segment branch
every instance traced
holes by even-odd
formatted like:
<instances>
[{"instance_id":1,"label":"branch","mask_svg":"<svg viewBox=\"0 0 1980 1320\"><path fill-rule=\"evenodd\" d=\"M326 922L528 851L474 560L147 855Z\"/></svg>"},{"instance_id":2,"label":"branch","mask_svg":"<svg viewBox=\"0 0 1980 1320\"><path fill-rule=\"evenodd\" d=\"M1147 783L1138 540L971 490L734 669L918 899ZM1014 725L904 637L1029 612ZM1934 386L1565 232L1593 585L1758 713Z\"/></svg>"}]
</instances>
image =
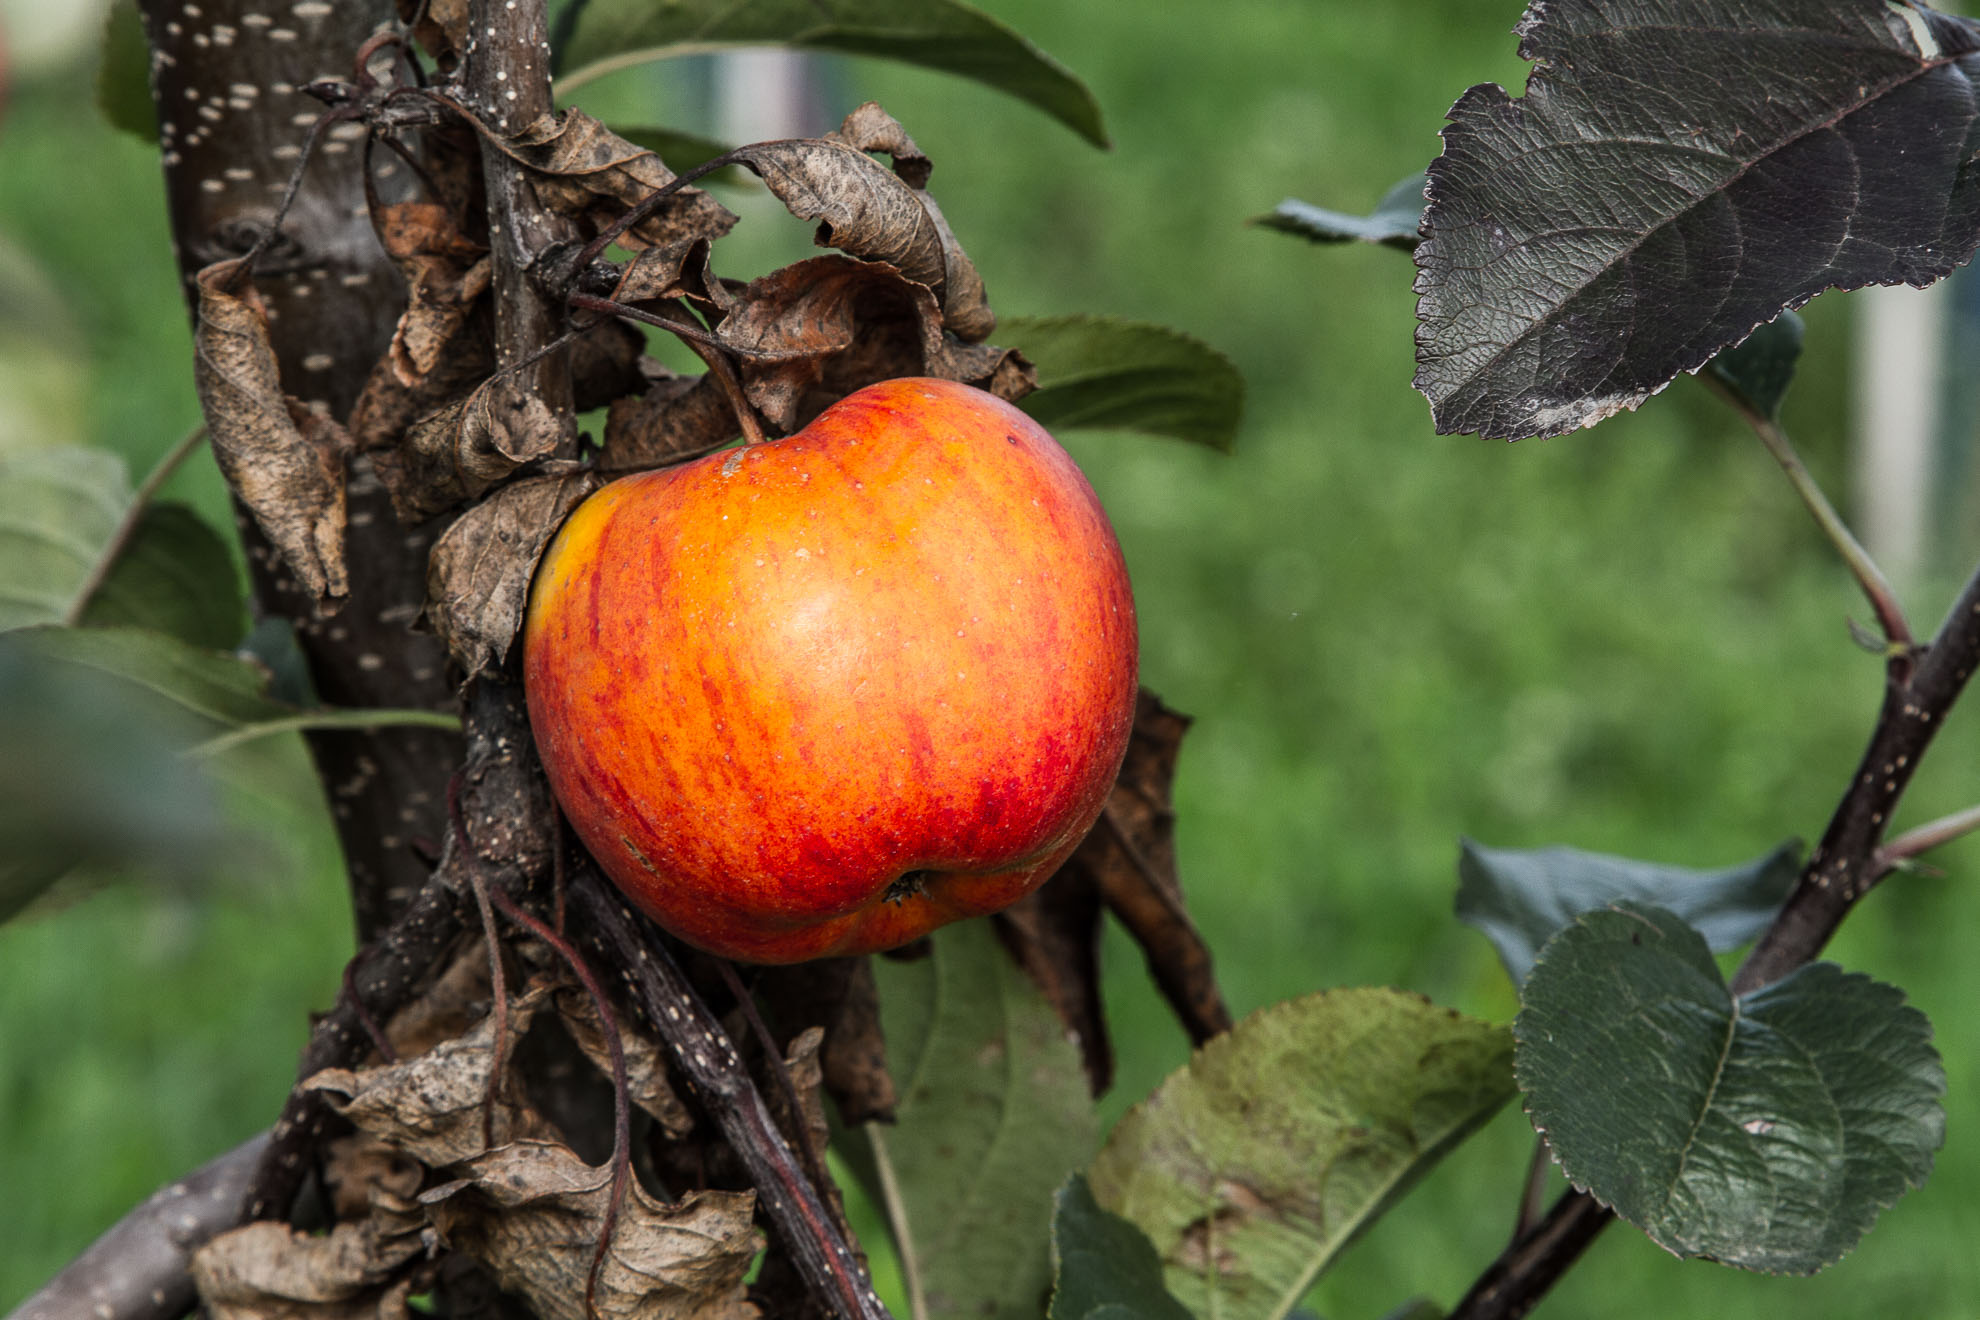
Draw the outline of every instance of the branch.
<instances>
[{"instance_id":1,"label":"branch","mask_svg":"<svg viewBox=\"0 0 1980 1320\"><path fill-rule=\"evenodd\" d=\"M1974 824L1971 812L1923 827L1886 847L1881 844L1899 800L1935 736L1980 661L1980 568L1976 568L1931 643L1918 651L1895 651L1887 661L1885 697L1868 745L1820 841L1806 862L1796 887L1731 980L1731 993L1742 996L1782 978L1818 955L1854 905L1891 870L1897 848L1928 834L1932 843ZM1583 1191L1564 1194L1538 1226L1515 1242L1481 1275L1450 1315L1450 1320L1509 1320L1526 1315L1612 1219L1612 1213Z\"/></svg>"},{"instance_id":2,"label":"branch","mask_svg":"<svg viewBox=\"0 0 1980 1320\"><path fill-rule=\"evenodd\" d=\"M726 1032L691 987L662 940L586 865L573 879L569 894L573 915L589 929L606 960L620 970L655 1031L666 1041L675 1063L747 1169L767 1215L814 1297L841 1320L892 1320L774 1120Z\"/></svg>"},{"instance_id":3,"label":"branch","mask_svg":"<svg viewBox=\"0 0 1980 1320\"><path fill-rule=\"evenodd\" d=\"M270 1136L263 1132L158 1191L128 1213L50 1281L22 1302L6 1320L177 1320L197 1301L188 1268L193 1253L214 1235L234 1226L249 1178Z\"/></svg>"}]
</instances>

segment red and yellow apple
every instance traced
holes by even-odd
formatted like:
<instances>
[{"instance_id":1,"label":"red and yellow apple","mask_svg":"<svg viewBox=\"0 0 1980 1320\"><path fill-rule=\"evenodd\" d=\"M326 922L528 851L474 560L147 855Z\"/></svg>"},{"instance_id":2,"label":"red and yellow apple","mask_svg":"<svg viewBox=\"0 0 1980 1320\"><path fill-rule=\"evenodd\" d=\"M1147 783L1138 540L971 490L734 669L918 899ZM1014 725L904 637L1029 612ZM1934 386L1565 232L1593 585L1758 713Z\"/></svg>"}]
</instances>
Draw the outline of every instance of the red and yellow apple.
<instances>
[{"instance_id":1,"label":"red and yellow apple","mask_svg":"<svg viewBox=\"0 0 1980 1320\"><path fill-rule=\"evenodd\" d=\"M1071 852L1099 814L1129 741L1137 684L1137 631L1128 578L1114 534L1090 486L1061 446L1023 413L985 392L933 378L872 385L833 405L797 434L611 483L578 507L545 553L533 583L524 639L529 718L555 794L586 847L623 892L676 936L721 956L777 964L893 948L947 922L1004 908L1043 881Z\"/></svg>"}]
</instances>

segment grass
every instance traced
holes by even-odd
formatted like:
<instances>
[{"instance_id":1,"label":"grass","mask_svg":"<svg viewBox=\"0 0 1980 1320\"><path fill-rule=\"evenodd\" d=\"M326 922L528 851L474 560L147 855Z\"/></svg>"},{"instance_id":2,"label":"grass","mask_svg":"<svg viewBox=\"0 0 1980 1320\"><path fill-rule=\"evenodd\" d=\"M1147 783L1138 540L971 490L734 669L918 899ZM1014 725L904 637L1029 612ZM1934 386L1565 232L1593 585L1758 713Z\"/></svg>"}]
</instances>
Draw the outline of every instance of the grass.
<instances>
[{"instance_id":1,"label":"grass","mask_svg":"<svg viewBox=\"0 0 1980 1320\"><path fill-rule=\"evenodd\" d=\"M1433 154L1443 109L1470 82L1519 79L1509 7L1411 0L1388 7L1233 4L1219 8L1002 1L988 5L1095 86L1116 140L1109 154L977 86L859 61L843 69L844 104L875 95L937 161L933 188L1005 313L1114 313L1177 325L1229 352L1252 383L1247 422L1233 457L1113 433L1066 436L1117 519L1142 606L1144 681L1195 719L1177 786L1184 881L1238 1012L1329 985L1394 983L1497 1020L1515 1005L1484 940L1450 919L1458 836L1514 847L1558 842L1694 865L1723 864L1820 830L1868 730L1880 684L1876 661L1851 647L1842 621L1865 610L1759 446L1691 381L1590 433L1511 446L1433 435L1411 377L1410 267L1391 251L1315 249L1243 224L1288 194L1343 208L1366 205ZM313 802L266 794L241 799L292 841L276 861L191 899L126 885L0 931L0 1203L13 1230L0 1261L0 1307L10 1306L150 1188L265 1124L276 1109L310 1010L328 1003L349 944L333 844ZM1899 982L1936 1023L1950 1078L1948 1145L1933 1181L1891 1209L1862 1249L1815 1281L1771 1279L1670 1259L1626 1228L1609 1232L1539 1314L1629 1317L1795 1312L1806 1319L1961 1312L1980 1291L1980 1138L1975 1135L1980 970L1955 941L1980 918L1972 845L1939 857L1949 878L1898 878L1854 916L1831 953L1846 966ZM0 234L38 262L88 370L86 398L63 414L143 467L190 423L189 346L170 266L154 162L95 123L70 82L24 85L0 127ZM1415 1293L1450 1303L1504 1242L1532 1138L1510 1111L1454 1157L1322 1281L1310 1305L1335 1320L1377 1316ZM1134 952L1116 935L1105 950L1121 1070L1110 1118L1187 1057ZM1810 360L1786 416L1818 477L1839 492L1848 307L1827 299L1810 308ZM1960 715L1925 767L1901 827L1975 798L1976 716ZM746 230L716 253L723 273L742 275L808 250L808 229L745 201ZM173 492L220 520L225 502L208 464L176 479ZM1933 580L1912 591L1917 628L1932 626L1952 584Z\"/></svg>"}]
</instances>

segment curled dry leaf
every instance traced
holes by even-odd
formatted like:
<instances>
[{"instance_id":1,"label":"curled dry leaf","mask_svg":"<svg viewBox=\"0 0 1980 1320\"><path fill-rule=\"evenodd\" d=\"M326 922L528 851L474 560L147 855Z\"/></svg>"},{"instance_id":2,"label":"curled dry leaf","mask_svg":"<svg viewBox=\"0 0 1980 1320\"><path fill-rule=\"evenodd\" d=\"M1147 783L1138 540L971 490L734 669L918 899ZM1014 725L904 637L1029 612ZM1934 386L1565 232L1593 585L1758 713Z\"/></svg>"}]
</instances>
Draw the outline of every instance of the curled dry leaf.
<instances>
[{"instance_id":1,"label":"curled dry leaf","mask_svg":"<svg viewBox=\"0 0 1980 1320\"><path fill-rule=\"evenodd\" d=\"M373 225L383 247L406 280L409 302L396 327L388 356L402 384L413 387L432 372L464 328L476 302L489 287L491 270L486 245L469 239L455 223L450 208L431 202L408 202L380 207Z\"/></svg>"},{"instance_id":2,"label":"curled dry leaf","mask_svg":"<svg viewBox=\"0 0 1980 1320\"><path fill-rule=\"evenodd\" d=\"M427 620L469 675L502 663L520 628L527 604L528 587L543 550L569 512L604 479L586 470L515 481L467 511L440 536L429 557Z\"/></svg>"},{"instance_id":3,"label":"curled dry leaf","mask_svg":"<svg viewBox=\"0 0 1980 1320\"><path fill-rule=\"evenodd\" d=\"M555 410L529 386L528 374L503 373L490 377L465 396L418 420L408 427L397 450L374 457L374 464L402 520L415 523L476 497L526 464L554 453L563 435Z\"/></svg>"},{"instance_id":4,"label":"curled dry leaf","mask_svg":"<svg viewBox=\"0 0 1980 1320\"><path fill-rule=\"evenodd\" d=\"M422 1253L421 1230L426 1219L412 1203L388 1201L363 1220L339 1223L326 1235L303 1233L275 1221L256 1221L213 1238L194 1255L189 1269L206 1313L216 1320L409 1320L407 1300L417 1280L407 1269Z\"/></svg>"},{"instance_id":5,"label":"curled dry leaf","mask_svg":"<svg viewBox=\"0 0 1980 1320\"><path fill-rule=\"evenodd\" d=\"M1007 950L1045 995L1079 1049L1090 1090L1096 1098L1111 1086L1114 1064L1101 989L1099 958L1102 906L1097 879L1091 868L1067 863L1037 889L993 917L994 928Z\"/></svg>"},{"instance_id":6,"label":"curled dry leaf","mask_svg":"<svg viewBox=\"0 0 1980 1320\"><path fill-rule=\"evenodd\" d=\"M726 287L713 274L709 265L711 246L705 239L696 238L645 248L628 263L612 295L615 301L631 304L685 297L719 316L726 313L733 300Z\"/></svg>"},{"instance_id":7,"label":"curled dry leaf","mask_svg":"<svg viewBox=\"0 0 1980 1320\"><path fill-rule=\"evenodd\" d=\"M737 294L736 305L717 330L720 338L741 353L740 372L749 401L778 429L789 432L829 402L875 380L926 374L970 383L1007 399L1021 398L1035 384L1035 372L1015 351L965 343L943 331L941 314L929 289L886 264L833 255L796 262L750 283Z\"/></svg>"},{"instance_id":8,"label":"curled dry leaf","mask_svg":"<svg viewBox=\"0 0 1980 1320\"><path fill-rule=\"evenodd\" d=\"M756 144L737 153L795 217L818 221L817 242L863 259L887 263L934 292L946 327L963 342L978 343L993 331L996 319L985 301L982 280L949 229L939 208L923 189L933 166L897 121L871 101L851 112L836 133L817 139L794 139ZM877 151L891 155L895 163L891 172L866 153Z\"/></svg>"},{"instance_id":9,"label":"curled dry leaf","mask_svg":"<svg viewBox=\"0 0 1980 1320\"><path fill-rule=\"evenodd\" d=\"M676 177L655 154L613 133L599 121L573 108L542 116L511 138L491 137L494 146L531 170L537 196L546 204L587 225L594 234ZM735 225L736 217L703 191L685 187L617 241L629 250L699 238L717 239Z\"/></svg>"},{"instance_id":10,"label":"curled dry leaf","mask_svg":"<svg viewBox=\"0 0 1980 1320\"><path fill-rule=\"evenodd\" d=\"M334 1222L354 1221L363 1218L374 1203L404 1202L418 1193L424 1175L420 1165L387 1142L367 1134L347 1134L327 1143L322 1173L324 1187L329 1196Z\"/></svg>"},{"instance_id":11,"label":"curled dry leaf","mask_svg":"<svg viewBox=\"0 0 1980 1320\"><path fill-rule=\"evenodd\" d=\"M1200 1044L1230 1028L1231 1017L1214 974L1210 950L1188 915L1175 863L1172 785L1181 741L1191 721L1144 689L1140 694L1133 733L1124 763L1098 823L1063 869L1089 872L1106 907L1123 923L1145 952L1151 973L1194 1043Z\"/></svg>"},{"instance_id":12,"label":"curled dry leaf","mask_svg":"<svg viewBox=\"0 0 1980 1320\"><path fill-rule=\"evenodd\" d=\"M740 435L738 420L725 392L712 376L667 375L654 380L643 395L622 397L611 404L601 448L600 468L615 472L649 469L687 460L717 449Z\"/></svg>"},{"instance_id":13,"label":"curled dry leaf","mask_svg":"<svg viewBox=\"0 0 1980 1320\"><path fill-rule=\"evenodd\" d=\"M694 1126L692 1115L667 1080L667 1056L658 1043L646 1035L622 1029L620 1033L627 1075L630 1102L656 1120L667 1139L678 1140L686 1136ZM593 1001L580 987L568 986L557 992L555 1003L563 1026L581 1051L605 1078L612 1076L612 1064L602 1025Z\"/></svg>"},{"instance_id":14,"label":"curled dry leaf","mask_svg":"<svg viewBox=\"0 0 1980 1320\"><path fill-rule=\"evenodd\" d=\"M484 1152L484 1107L493 1060L494 1019L491 1013L467 1033L439 1044L424 1055L389 1066L360 1070L326 1069L299 1083L301 1089L325 1093L333 1107L363 1132L384 1140L430 1168L457 1164ZM493 1122L494 1143L555 1136L546 1121L529 1106L512 1076L497 1094ZM511 1047L527 1030L530 1022L549 997L548 987L537 987L510 1002L507 1025Z\"/></svg>"},{"instance_id":15,"label":"curled dry leaf","mask_svg":"<svg viewBox=\"0 0 1980 1320\"><path fill-rule=\"evenodd\" d=\"M386 1034L400 1058L409 1058L426 1053L438 1044L466 1032L485 1014L492 992L486 940L478 933L460 940L450 960L427 987L395 1014L385 1026Z\"/></svg>"},{"instance_id":16,"label":"curled dry leaf","mask_svg":"<svg viewBox=\"0 0 1980 1320\"><path fill-rule=\"evenodd\" d=\"M869 958L832 958L759 970L755 989L779 1034L794 1039L808 1027L822 1027L824 1038L820 1058L823 1086L837 1104L842 1122L850 1127L874 1119L891 1121L899 1098L887 1065L885 1040L879 1017L879 999Z\"/></svg>"},{"instance_id":17,"label":"curled dry leaf","mask_svg":"<svg viewBox=\"0 0 1980 1320\"><path fill-rule=\"evenodd\" d=\"M335 608L349 592L342 545L345 526L345 463L351 444L343 428L284 397L261 300L244 279L238 291L230 286L241 273L240 258L210 265L198 273L198 323L195 334L195 382L217 462L229 483L321 611Z\"/></svg>"},{"instance_id":18,"label":"curled dry leaf","mask_svg":"<svg viewBox=\"0 0 1980 1320\"><path fill-rule=\"evenodd\" d=\"M492 1150L461 1165L463 1177L432 1189L419 1198L445 1243L482 1261L502 1289L521 1299L540 1320L584 1320L587 1281L611 1194L611 1170L586 1165L567 1147L555 1142L521 1141ZM654 1200L635 1182L629 1186L596 1287L596 1313L633 1320L753 1320L755 1311L744 1298L744 1280L758 1249L752 1192L695 1192L671 1207Z\"/></svg>"}]
</instances>

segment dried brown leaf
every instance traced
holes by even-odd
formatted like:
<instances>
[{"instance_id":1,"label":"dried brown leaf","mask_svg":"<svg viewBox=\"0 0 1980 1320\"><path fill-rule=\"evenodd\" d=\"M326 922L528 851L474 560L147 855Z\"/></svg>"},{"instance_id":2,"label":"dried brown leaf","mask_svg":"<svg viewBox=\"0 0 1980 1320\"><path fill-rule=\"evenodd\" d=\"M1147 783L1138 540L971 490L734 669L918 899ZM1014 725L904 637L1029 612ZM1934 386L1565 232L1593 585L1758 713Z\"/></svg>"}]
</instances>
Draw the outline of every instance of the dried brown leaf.
<instances>
[{"instance_id":1,"label":"dried brown leaf","mask_svg":"<svg viewBox=\"0 0 1980 1320\"><path fill-rule=\"evenodd\" d=\"M774 427L787 432L834 399L876 380L927 374L971 383L1006 398L1022 397L1036 381L1029 365L1015 351L963 343L944 332L932 292L888 265L833 254L794 263L750 283L737 294L736 305L717 330L721 340L741 352L740 372L748 399Z\"/></svg>"},{"instance_id":2,"label":"dried brown leaf","mask_svg":"<svg viewBox=\"0 0 1980 1320\"><path fill-rule=\"evenodd\" d=\"M365 1133L384 1140L429 1167L457 1164L484 1152L484 1107L493 1060L494 1014L489 1014L469 1032L441 1043L425 1054L396 1064L362 1070L326 1069L301 1082L298 1089L324 1093L335 1109ZM511 1075L496 1096L493 1126L494 1144L555 1136L548 1123L529 1106ZM507 1026L511 1045L527 1031L530 1022L549 997L548 987L539 987L509 1002Z\"/></svg>"},{"instance_id":3,"label":"dried brown leaf","mask_svg":"<svg viewBox=\"0 0 1980 1320\"><path fill-rule=\"evenodd\" d=\"M424 990L397 1012L385 1026L386 1034L400 1058L409 1058L426 1053L440 1043L466 1032L484 1015L493 992L486 942L479 933L461 940L447 965Z\"/></svg>"},{"instance_id":4,"label":"dried brown leaf","mask_svg":"<svg viewBox=\"0 0 1980 1320\"><path fill-rule=\"evenodd\" d=\"M838 130L826 137L765 143L741 149L746 162L796 217L819 221L816 241L856 257L893 264L905 277L933 289L947 330L966 343L982 342L994 330L995 318L986 301L981 277L949 228L939 207L925 189L933 165L900 125L875 103L867 102L848 115ZM865 153L878 151L894 158L891 172Z\"/></svg>"},{"instance_id":5,"label":"dried brown leaf","mask_svg":"<svg viewBox=\"0 0 1980 1320\"><path fill-rule=\"evenodd\" d=\"M657 1121L667 1139L682 1139L694 1128L693 1116L668 1081L666 1053L655 1040L621 1026L620 1035L628 1081L629 1101ZM563 1026L581 1051L604 1077L611 1078L612 1066L602 1024L590 996L577 986L560 989L555 1001Z\"/></svg>"},{"instance_id":6,"label":"dried brown leaf","mask_svg":"<svg viewBox=\"0 0 1980 1320\"><path fill-rule=\"evenodd\" d=\"M529 386L527 375L503 373L489 378L465 396L418 420L406 430L393 462L377 465L400 518L412 523L445 511L484 492L526 464L554 453L564 434L555 410Z\"/></svg>"},{"instance_id":7,"label":"dried brown leaf","mask_svg":"<svg viewBox=\"0 0 1980 1320\"><path fill-rule=\"evenodd\" d=\"M1067 863L1043 885L995 916L994 924L1001 941L1050 1002L1079 1049L1092 1094L1097 1097L1111 1086L1114 1063L1104 1011L1099 962L1102 906L1096 877L1089 866Z\"/></svg>"},{"instance_id":8,"label":"dried brown leaf","mask_svg":"<svg viewBox=\"0 0 1980 1320\"><path fill-rule=\"evenodd\" d=\"M572 342L569 351L569 368L572 380L574 412L582 413L608 406L623 397L640 393L647 383L640 364L645 345L644 337L624 323L615 319L602 321Z\"/></svg>"},{"instance_id":9,"label":"dried brown leaf","mask_svg":"<svg viewBox=\"0 0 1980 1320\"><path fill-rule=\"evenodd\" d=\"M713 377L669 375L653 380L643 395L622 397L611 404L600 454L600 468L613 472L651 469L711 452L740 435L740 425L725 393Z\"/></svg>"},{"instance_id":10,"label":"dried brown leaf","mask_svg":"<svg viewBox=\"0 0 1980 1320\"><path fill-rule=\"evenodd\" d=\"M345 465L351 442L341 427L284 398L262 303L250 284L229 287L241 270L239 258L208 266L198 273L198 323L195 333L195 381L216 459L229 483L321 612L335 608L349 592L342 545L345 526Z\"/></svg>"},{"instance_id":11,"label":"dried brown leaf","mask_svg":"<svg viewBox=\"0 0 1980 1320\"><path fill-rule=\"evenodd\" d=\"M710 243L698 238L645 248L628 263L612 296L615 301L630 304L685 297L718 316L726 313L734 298L709 267Z\"/></svg>"},{"instance_id":12,"label":"dried brown leaf","mask_svg":"<svg viewBox=\"0 0 1980 1320\"><path fill-rule=\"evenodd\" d=\"M515 481L468 510L443 533L432 549L428 566L426 619L467 673L473 674L502 663L522 624L530 582L543 550L570 510L604 481L598 474L583 470Z\"/></svg>"},{"instance_id":13,"label":"dried brown leaf","mask_svg":"<svg viewBox=\"0 0 1980 1320\"><path fill-rule=\"evenodd\" d=\"M479 1259L503 1289L522 1299L541 1320L584 1320L586 1285L610 1196L611 1171L584 1164L569 1148L555 1142L521 1141L488 1152L460 1166L464 1177L430 1190L420 1198L446 1245ZM754 1320L755 1312L744 1299L743 1281L760 1245L753 1224L754 1194L716 1191L693 1193L672 1207L656 1201L634 1182L629 1187L596 1288L597 1313L631 1320Z\"/></svg>"},{"instance_id":14,"label":"dried brown leaf","mask_svg":"<svg viewBox=\"0 0 1980 1320\"><path fill-rule=\"evenodd\" d=\"M456 351L455 343L469 323L475 304L489 287L491 269L485 245L472 240L460 231L449 208L432 202L406 202L380 208L374 226L381 243L406 281L409 302L395 329L388 357L401 384L413 387L430 375L446 356Z\"/></svg>"},{"instance_id":15,"label":"dried brown leaf","mask_svg":"<svg viewBox=\"0 0 1980 1320\"><path fill-rule=\"evenodd\" d=\"M270 1220L251 1223L213 1238L194 1254L189 1269L207 1314L218 1320L409 1320L407 1301L416 1281L405 1270L421 1253L423 1216L394 1209L336 1226L326 1235L307 1234Z\"/></svg>"},{"instance_id":16,"label":"dried brown leaf","mask_svg":"<svg viewBox=\"0 0 1980 1320\"><path fill-rule=\"evenodd\" d=\"M321 1179L331 1202L333 1221L355 1221L363 1218L376 1200L403 1202L417 1195L423 1180L423 1167L384 1140L360 1132L337 1137L326 1145Z\"/></svg>"},{"instance_id":17,"label":"dried brown leaf","mask_svg":"<svg viewBox=\"0 0 1980 1320\"><path fill-rule=\"evenodd\" d=\"M946 277L940 235L915 189L886 167L850 143L829 137L772 141L740 149L738 153L796 218L818 221L817 244L837 248L850 255L891 265L906 277L937 291Z\"/></svg>"},{"instance_id":18,"label":"dried brown leaf","mask_svg":"<svg viewBox=\"0 0 1980 1320\"><path fill-rule=\"evenodd\" d=\"M1210 950L1188 915L1175 862L1172 784L1181 741L1191 721L1144 689L1139 694L1135 726L1122 768L1098 823L1066 865L1091 870L1103 901L1143 948L1151 973L1194 1043L1199 1044L1231 1027L1231 1018L1214 973Z\"/></svg>"},{"instance_id":19,"label":"dried brown leaf","mask_svg":"<svg viewBox=\"0 0 1980 1320\"><path fill-rule=\"evenodd\" d=\"M532 171L536 193L544 203L597 231L676 177L652 151L629 142L578 109L543 115L512 138L492 138L496 147ZM716 239L733 227L737 218L703 191L684 187L617 241L628 250L699 238Z\"/></svg>"},{"instance_id":20,"label":"dried brown leaf","mask_svg":"<svg viewBox=\"0 0 1980 1320\"><path fill-rule=\"evenodd\" d=\"M397 473L403 465L396 451L410 425L453 401L460 401L495 371L493 345L477 309L468 330L453 339L453 352L442 355L432 371L413 385L407 385L399 375L389 350L373 367L349 418L353 442L359 450L370 454L388 488L405 479Z\"/></svg>"},{"instance_id":21,"label":"dried brown leaf","mask_svg":"<svg viewBox=\"0 0 1980 1320\"><path fill-rule=\"evenodd\" d=\"M755 990L781 1035L794 1037L808 1027L823 1027L822 1084L837 1104L842 1122L849 1126L872 1120L891 1121L899 1097L887 1067L885 1039L880 1023L878 995L868 958L823 959L801 964L759 969Z\"/></svg>"}]
</instances>

